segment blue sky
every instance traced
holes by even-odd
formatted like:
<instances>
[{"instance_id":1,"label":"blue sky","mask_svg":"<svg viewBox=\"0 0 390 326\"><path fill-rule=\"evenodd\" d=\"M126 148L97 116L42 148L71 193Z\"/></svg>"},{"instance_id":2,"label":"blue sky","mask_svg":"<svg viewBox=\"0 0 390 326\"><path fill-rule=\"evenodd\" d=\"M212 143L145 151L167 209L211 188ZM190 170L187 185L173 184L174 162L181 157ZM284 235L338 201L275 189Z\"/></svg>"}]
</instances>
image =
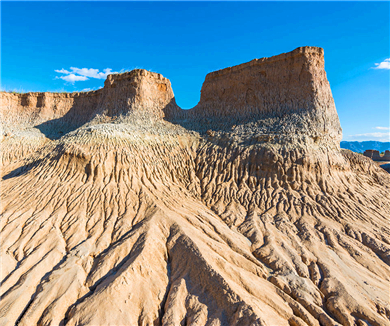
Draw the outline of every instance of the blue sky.
<instances>
[{"instance_id":1,"label":"blue sky","mask_svg":"<svg viewBox=\"0 0 390 326\"><path fill-rule=\"evenodd\" d=\"M325 51L325 65L343 130L344 140L376 140L389 141L389 78L390 74L389 25L389 2L5 2L1 1L1 89L23 91L74 91L102 87L107 72L142 68L161 73L171 80L177 103L183 108L191 108L199 102L201 86L208 72L249 61L255 58L266 57L293 50L297 47L306 45L323 47Z\"/></svg>"}]
</instances>

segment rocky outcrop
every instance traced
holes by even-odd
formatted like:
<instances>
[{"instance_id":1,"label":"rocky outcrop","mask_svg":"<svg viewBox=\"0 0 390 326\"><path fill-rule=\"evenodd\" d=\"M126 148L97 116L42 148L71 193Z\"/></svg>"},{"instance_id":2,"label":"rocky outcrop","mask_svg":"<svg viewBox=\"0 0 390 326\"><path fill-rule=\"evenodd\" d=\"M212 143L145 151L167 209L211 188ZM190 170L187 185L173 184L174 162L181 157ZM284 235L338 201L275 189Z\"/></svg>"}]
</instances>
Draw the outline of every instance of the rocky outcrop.
<instances>
[{"instance_id":1,"label":"rocky outcrop","mask_svg":"<svg viewBox=\"0 0 390 326\"><path fill-rule=\"evenodd\" d=\"M167 114L178 110L169 80L158 74L138 69L127 73L110 75L105 82L104 88L96 91L81 93L28 93L24 94L0 93L0 118L2 122L2 141L0 159L4 164L24 157L36 151L38 146L42 146L48 140L58 139L70 132L84 125L92 125L100 123L109 123L125 119L129 122L139 125L149 125L153 121L162 120Z\"/></svg>"},{"instance_id":2,"label":"rocky outcrop","mask_svg":"<svg viewBox=\"0 0 390 326\"><path fill-rule=\"evenodd\" d=\"M341 138L341 128L331 92L324 68L324 58L322 49L313 47L301 47L291 52L268 58L256 59L244 64L214 72L207 75L201 91L201 98L199 104L188 113L194 115L211 119L223 124L230 123L230 126L252 121L256 121L256 128L259 133L257 137L274 135L278 136L280 142L282 138L286 138L285 144L291 143L291 136L304 135L307 139L303 140L308 143L310 138L316 142L322 142L339 146ZM292 140L297 143L298 139Z\"/></svg>"},{"instance_id":3,"label":"rocky outcrop","mask_svg":"<svg viewBox=\"0 0 390 326\"><path fill-rule=\"evenodd\" d=\"M164 110L169 112L170 106L174 101L174 97L169 80L158 74L138 69L127 73L110 75L105 82L105 88L95 91L80 93L36 93L16 94L4 92L0 93L0 114L3 124L4 134L10 134L14 131L19 131L33 127L44 129L41 124L48 121L52 128L53 135L60 130L63 134L70 128L75 129L101 115L109 117L125 116L129 114L138 114L143 115L147 114L151 117L161 118L165 116Z\"/></svg>"},{"instance_id":4,"label":"rocky outcrop","mask_svg":"<svg viewBox=\"0 0 390 326\"><path fill-rule=\"evenodd\" d=\"M143 115L146 114L154 118L161 119L165 117L165 112L175 108L174 95L169 80L160 74L154 73L142 69L138 69L126 73L114 75L109 75L104 85L102 92L102 98L99 104L98 113L113 116L126 115L130 113Z\"/></svg>"},{"instance_id":5,"label":"rocky outcrop","mask_svg":"<svg viewBox=\"0 0 390 326\"><path fill-rule=\"evenodd\" d=\"M379 151L375 150L366 150L363 155L370 158L375 161L390 161L390 151L388 150L387 149L384 153L384 155L380 155Z\"/></svg>"},{"instance_id":6,"label":"rocky outcrop","mask_svg":"<svg viewBox=\"0 0 390 326\"><path fill-rule=\"evenodd\" d=\"M2 94L1 110L6 131L1 143L3 160L1 188L0 251L1 256L0 325L256 325L267 326L390 325L390 307L388 301L390 253L390 176L368 158L339 148L340 127L323 66L323 49L306 47L275 57L258 60L207 75L199 104L187 112L176 107L169 81L160 75L142 70L109 76L102 90L83 94L54 94L38 108L34 93L26 106L21 95Z\"/></svg>"}]
</instances>

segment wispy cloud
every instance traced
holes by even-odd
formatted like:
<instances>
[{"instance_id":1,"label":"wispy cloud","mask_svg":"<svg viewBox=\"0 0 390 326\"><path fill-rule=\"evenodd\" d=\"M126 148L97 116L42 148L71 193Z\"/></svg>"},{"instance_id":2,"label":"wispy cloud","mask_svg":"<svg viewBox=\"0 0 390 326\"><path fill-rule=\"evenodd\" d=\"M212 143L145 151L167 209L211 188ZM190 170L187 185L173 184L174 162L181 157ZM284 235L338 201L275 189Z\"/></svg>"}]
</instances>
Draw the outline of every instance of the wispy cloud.
<instances>
[{"instance_id":1,"label":"wispy cloud","mask_svg":"<svg viewBox=\"0 0 390 326\"><path fill-rule=\"evenodd\" d=\"M364 133L360 134L350 135L347 137L351 140L360 140L358 141L367 140L372 140L385 142L389 142L390 140L390 132L375 132L371 133Z\"/></svg>"},{"instance_id":2,"label":"wispy cloud","mask_svg":"<svg viewBox=\"0 0 390 326\"><path fill-rule=\"evenodd\" d=\"M84 76L78 76L72 73L69 74L64 76L57 77L61 79L62 79L67 82L73 83L77 81L83 81L88 80L88 78Z\"/></svg>"},{"instance_id":3,"label":"wispy cloud","mask_svg":"<svg viewBox=\"0 0 390 326\"><path fill-rule=\"evenodd\" d=\"M101 79L105 79L106 78L108 74L114 73L111 68L107 68L100 72L99 69L88 68L84 68L70 67L70 70L63 69L59 70L55 70L55 72L66 75L64 76L56 77L64 80L68 82L73 83L77 81L84 81L89 80L89 78Z\"/></svg>"},{"instance_id":4,"label":"wispy cloud","mask_svg":"<svg viewBox=\"0 0 390 326\"><path fill-rule=\"evenodd\" d=\"M86 92L98 90L103 88L101 85L100 87L86 88L82 89L81 92Z\"/></svg>"},{"instance_id":5,"label":"wispy cloud","mask_svg":"<svg viewBox=\"0 0 390 326\"><path fill-rule=\"evenodd\" d=\"M388 58L386 59L380 63L375 63L375 65L374 69L385 69L389 70L390 68L390 58Z\"/></svg>"},{"instance_id":6,"label":"wispy cloud","mask_svg":"<svg viewBox=\"0 0 390 326\"><path fill-rule=\"evenodd\" d=\"M109 68L103 69L103 72L99 72L99 69L87 68L81 68L71 67L72 72L82 76L99 79L104 79L106 78L108 74L113 73L111 68Z\"/></svg>"},{"instance_id":7,"label":"wispy cloud","mask_svg":"<svg viewBox=\"0 0 390 326\"><path fill-rule=\"evenodd\" d=\"M390 130L390 128L388 127L384 127L379 126L375 127L375 129L382 130Z\"/></svg>"},{"instance_id":8,"label":"wispy cloud","mask_svg":"<svg viewBox=\"0 0 390 326\"><path fill-rule=\"evenodd\" d=\"M72 73L64 69L60 69L62 70L55 70L55 72L66 74L68 74Z\"/></svg>"}]
</instances>

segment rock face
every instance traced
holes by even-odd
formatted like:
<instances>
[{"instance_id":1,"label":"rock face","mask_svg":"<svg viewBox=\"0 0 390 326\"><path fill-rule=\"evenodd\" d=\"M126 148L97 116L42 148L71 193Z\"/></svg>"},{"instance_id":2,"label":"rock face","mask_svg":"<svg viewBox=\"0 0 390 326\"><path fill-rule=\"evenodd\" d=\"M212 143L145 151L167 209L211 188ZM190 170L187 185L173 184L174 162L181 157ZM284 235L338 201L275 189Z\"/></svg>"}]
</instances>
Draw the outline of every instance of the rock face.
<instances>
[{"instance_id":1,"label":"rock face","mask_svg":"<svg viewBox=\"0 0 390 326\"><path fill-rule=\"evenodd\" d=\"M372 159L376 161L390 161L390 151L388 150L385 151L383 156L380 155L379 151L375 150L366 150L363 155Z\"/></svg>"},{"instance_id":2,"label":"rock face","mask_svg":"<svg viewBox=\"0 0 390 326\"><path fill-rule=\"evenodd\" d=\"M323 49L304 47L275 57L256 60L208 75L202 89L200 103L186 112L176 105L170 82L160 75L143 70L108 76L103 89L87 93L62 94L32 93L19 95L1 93L1 115L3 123L0 239L1 245L0 325L316 325L390 325L389 289L390 273L390 175L363 156L340 149L341 129L324 68Z\"/></svg>"},{"instance_id":3,"label":"rock face","mask_svg":"<svg viewBox=\"0 0 390 326\"><path fill-rule=\"evenodd\" d=\"M108 76L103 89L84 93L31 93L23 94L1 93L1 108L0 112L3 123L3 128L6 133L19 132L30 127L38 128L52 137L57 136L59 131L64 133L70 129L75 129L100 115L107 117L124 116L129 114L154 116L161 119L165 116L162 108L169 107L170 101L173 101L174 97L169 80L158 74L138 69L126 73Z\"/></svg>"},{"instance_id":4,"label":"rock face","mask_svg":"<svg viewBox=\"0 0 390 326\"><path fill-rule=\"evenodd\" d=\"M167 110L174 103L174 97L170 81L161 75L144 70L137 69L130 72L117 75L109 75L103 88L101 101L99 104L99 112L110 116L125 115L130 113L134 114L147 115L154 118L161 119L165 117L164 109Z\"/></svg>"},{"instance_id":5,"label":"rock face","mask_svg":"<svg viewBox=\"0 0 390 326\"><path fill-rule=\"evenodd\" d=\"M338 147L341 139L341 130L339 121L324 67L323 49L311 47L301 47L291 52L270 58L256 59L248 63L214 72L207 75L201 91L201 99L199 104L193 109L198 115L226 119L234 119L241 121L255 118L257 120L274 119L274 123L269 125L267 132L282 134L302 133L315 139L326 138L335 142Z\"/></svg>"}]
</instances>

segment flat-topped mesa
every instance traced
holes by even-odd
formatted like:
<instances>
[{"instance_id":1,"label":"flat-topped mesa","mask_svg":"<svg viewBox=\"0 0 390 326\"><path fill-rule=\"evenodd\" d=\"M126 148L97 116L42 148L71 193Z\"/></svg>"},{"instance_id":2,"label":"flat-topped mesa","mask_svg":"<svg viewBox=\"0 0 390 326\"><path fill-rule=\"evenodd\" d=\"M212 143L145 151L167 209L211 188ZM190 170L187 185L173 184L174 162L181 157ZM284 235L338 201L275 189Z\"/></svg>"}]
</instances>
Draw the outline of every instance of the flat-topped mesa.
<instances>
[{"instance_id":1,"label":"flat-topped mesa","mask_svg":"<svg viewBox=\"0 0 390 326\"><path fill-rule=\"evenodd\" d=\"M256 59L246 63L214 72L207 75L201 90L201 98L199 103L193 110L193 115L215 117L219 120L226 118L246 121L251 118L265 119L270 118L282 119L285 131L291 133L305 133L310 135L314 138L322 137L331 138L337 143L341 140L341 128L327 77L324 68L324 52L322 48L314 47L301 47L290 52L268 58ZM275 131L280 132L280 123Z\"/></svg>"},{"instance_id":2,"label":"flat-topped mesa","mask_svg":"<svg viewBox=\"0 0 390 326\"><path fill-rule=\"evenodd\" d=\"M176 107L170 81L160 74L151 72L143 69L136 69L125 73L108 75L103 88L101 102L100 100L98 111L110 116L125 115L129 113L138 114L147 114L159 118L165 117L165 110L169 110L170 107Z\"/></svg>"},{"instance_id":3,"label":"flat-topped mesa","mask_svg":"<svg viewBox=\"0 0 390 326\"><path fill-rule=\"evenodd\" d=\"M170 108L177 108L175 103L170 81L159 74L141 69L137 69L126 73L109 75L105 82L104 88L96 91L68 93L37 93L33 92L22 94L16 94L4 92L0 93L0 113L5 131L17 129L21 130L27 128L38 126L44 123L52 125L67 126L71 129L78 127L91 120L98 114L113 117L140 113L141 115L146 114L152 117L163 118Z\"/></svg>"}]
</instances>

